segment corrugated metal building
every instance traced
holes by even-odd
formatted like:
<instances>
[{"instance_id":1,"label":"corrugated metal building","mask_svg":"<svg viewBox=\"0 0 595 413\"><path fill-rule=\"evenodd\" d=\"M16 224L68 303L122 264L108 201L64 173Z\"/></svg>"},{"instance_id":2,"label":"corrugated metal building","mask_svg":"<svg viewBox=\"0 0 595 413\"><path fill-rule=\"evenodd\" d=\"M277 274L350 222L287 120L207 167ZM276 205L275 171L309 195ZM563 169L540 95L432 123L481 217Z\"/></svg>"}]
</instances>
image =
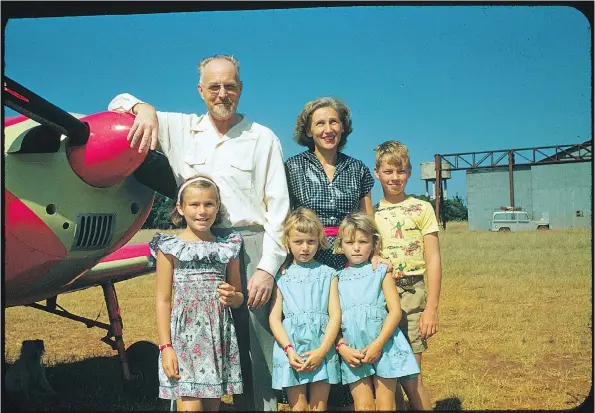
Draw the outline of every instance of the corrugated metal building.
<instances>
[{"instance_id":1,"label":"corrugated metal building","mask_svg":"<svg viewBox=\"0 0 595 413\"><path fill-rule=\"evenodd\" d=\"M549 212L550 228L590 228L592 220L592 163L587 163L553 164L538 166L518 166L514 168L514 192L515 206L520 207L528 212L531 217L536 220L540 219L544 212ZM508 167L472 170L467 170L467 193L469 229L474 230L489 229L492 212L500 207L509 205L509 184Z\"/></svg>"},{"instance_id":2,"label":"corrugated metal building","mask_svg":"<svg viewBox=\"0 0 595 413\"><path fill-rule=\"evenodd\" d=\"M527 211L534 220L540 219L545 212L549 214L550 228L590 228L592 224L592 162L581 162L583 163L535 164L528 166L513 166L514 205ZM493 211L503 206L509 206L510 200L508 167L496 167L484 169L467 169L467 194L469 230L489 230Z\"/></svg>"}]
</instances>

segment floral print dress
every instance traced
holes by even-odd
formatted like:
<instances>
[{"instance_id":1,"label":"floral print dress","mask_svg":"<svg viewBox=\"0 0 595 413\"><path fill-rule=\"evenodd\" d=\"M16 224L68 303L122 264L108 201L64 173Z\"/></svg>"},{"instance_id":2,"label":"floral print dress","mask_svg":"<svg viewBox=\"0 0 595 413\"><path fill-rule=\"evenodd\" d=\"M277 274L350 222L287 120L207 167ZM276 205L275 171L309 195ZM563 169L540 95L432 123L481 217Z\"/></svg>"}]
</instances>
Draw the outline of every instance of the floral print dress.
<instances>
[{"instance_id":1,"label":"floral print dress","mask_svg":"<svg viewBox=\"0 0 595 413\"><path fill-rule=\"evenodd\" d=\"M215 242L198 241L194 242L185 241L177 237L159 233L150 241L151 253L155 258L158 249L164 254L174 256L177 264L173 276L174 295L172 304L171 323L172 346L177 356L180 379L168 378L162 366L162 356L160 352L158 363L159 387L159 398L176 400L182 397L209 398L219 398L225 394L239 394L243 391L238 344L230 308L221 304L215 287L226 280L227 262L239 256L242 240L239 234L233 233L225 237L217 237Z\"/></svg>"}]
</instances>

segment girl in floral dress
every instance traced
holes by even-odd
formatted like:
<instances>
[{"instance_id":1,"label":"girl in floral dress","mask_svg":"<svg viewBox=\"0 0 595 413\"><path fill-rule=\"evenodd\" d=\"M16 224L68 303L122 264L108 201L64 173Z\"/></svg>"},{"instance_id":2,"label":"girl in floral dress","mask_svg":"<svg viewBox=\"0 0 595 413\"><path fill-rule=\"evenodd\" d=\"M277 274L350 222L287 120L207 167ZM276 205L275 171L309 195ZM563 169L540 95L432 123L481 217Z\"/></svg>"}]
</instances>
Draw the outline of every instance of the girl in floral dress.
<instances>
[{"instance_id":1,"label":"girl in floral dress","mask_svg":"<svg viewBox=\"0 0 595 413\"><path fill-rule=\"evenodd\" d=\"M150 243L152 253L156 260L156 296L157 326L160 344L159 369L159 398L176 400L178 411L218 410L221 396L225 394L240 394L243 390L238 345L230 308L239 308L244 300L241 287L239 256L242 240L239 234L233 233L225 237L215 237L211 231L211 226L221 220L222 208L218 186L208 176L198 175L187 180L180 186L176 207L172 214L172 221L177 224L183 219L186 223L186 228L176 236L158 233Z\"/></svg>"}]
</instances>

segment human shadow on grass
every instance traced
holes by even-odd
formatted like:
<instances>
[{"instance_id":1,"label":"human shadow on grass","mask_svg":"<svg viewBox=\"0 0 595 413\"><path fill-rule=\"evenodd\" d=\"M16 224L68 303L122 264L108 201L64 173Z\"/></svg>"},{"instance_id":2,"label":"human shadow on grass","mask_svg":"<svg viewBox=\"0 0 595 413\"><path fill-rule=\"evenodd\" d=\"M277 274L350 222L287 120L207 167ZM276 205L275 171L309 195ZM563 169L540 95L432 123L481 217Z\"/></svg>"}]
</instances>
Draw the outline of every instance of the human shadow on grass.
<instances>
[{"instance_id":1,"label":"human shadow on grass","mask_svg":"<svg viewBox=\"0 0 595 413\"><path fill-rule=\"evenodd\" d=\"M122 370L119 356L111 357L93 357L81 361L61 363L46 367L46 375L57 395L36 395L27 399L20 394L8 395L3 392L2 405L8 412L47 411L57 412L78 411L170 411L170 400L158 399L157 360L147 360L147 371L155 371L155 376L151 377L146 381L136 382L127 382L122 376ZM234 405L222 403L220 410L225 411L235 411ZM11 364L3 362L3 377Z\"/></svg>"},{"instance_id":2,"label":"human shadow on grass","mask_svg":"<svg viewBox=\"0 0 595 413\"><path fill-rule=\"evenodd\" d=\"M438 411L462 411L462 401L457 397L449 397L437 401L433 410Z\"/></svg>"},{"instance_id":3,"label":"human shadow on grass","mask_svg":"<svg viewBox=\"0 0 595 413\"><path fill-rule=\"evenodd\" d=\"M8 402L13 406L6 406L11 411L80 411L84 410L93 411L169 411L169 402L157 398L157 383L132 383L123 379L120 359L116 357L93 357L81 361L61 363L46 368L46 376L57 395L33 395L28 398L21 394L3 395L3 405ZM157 370L156 362L147 361L154 365Z\"/></svg>"}]
</instances>

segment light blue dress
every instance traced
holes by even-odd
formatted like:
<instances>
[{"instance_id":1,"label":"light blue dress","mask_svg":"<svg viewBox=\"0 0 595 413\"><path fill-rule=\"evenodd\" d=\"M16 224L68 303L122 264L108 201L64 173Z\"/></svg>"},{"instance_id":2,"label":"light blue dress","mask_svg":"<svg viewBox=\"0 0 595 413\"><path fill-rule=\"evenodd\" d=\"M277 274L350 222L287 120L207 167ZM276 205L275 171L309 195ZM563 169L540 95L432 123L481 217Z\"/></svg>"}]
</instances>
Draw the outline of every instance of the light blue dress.
<instances>
[{"instance_id":1,"label":"light blue dress","mask_svg":"<svg viewBox=\"0 0 595 413\"><path fill-rule=\"evenodd\" d=\"M362 264L348 267L340 271L338 287L342 314L341 328L345 343L351 347L361 350L371 343L377 337L388 314L382 286L387 267L380 263L374 272L370 263ZM420 370L410 345L401 330L397 327L393 335L383 346L381 357L374 364L363 364L356 368L352 368L346 363L341 360L341 375L343 384L353 383L363 378L374 375L383 378L396 378L418 374Z\"/></svg>"},{"instance_id":2,"label":"light blue dress","mask_svg":"<svg viewBox=\"0 0 595 413\"><path fill-rule=\"evenodd\" d=\"M338 271L317 262L307 264L293 264L288 267L284 275L277 274L277 285L283 297L283 326L295 350L300 355L306 351L313 350L320 346L329 320L328 306L331 282L336 275ZM312 372L297 372L289 364L288 358L279 344L275 342L273 353L272 389L280 389L320 381L324 381L333 384L341 383L339 358L333 346L326 355L318 369Z\"/></svg>"}]
</instances>

